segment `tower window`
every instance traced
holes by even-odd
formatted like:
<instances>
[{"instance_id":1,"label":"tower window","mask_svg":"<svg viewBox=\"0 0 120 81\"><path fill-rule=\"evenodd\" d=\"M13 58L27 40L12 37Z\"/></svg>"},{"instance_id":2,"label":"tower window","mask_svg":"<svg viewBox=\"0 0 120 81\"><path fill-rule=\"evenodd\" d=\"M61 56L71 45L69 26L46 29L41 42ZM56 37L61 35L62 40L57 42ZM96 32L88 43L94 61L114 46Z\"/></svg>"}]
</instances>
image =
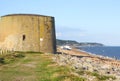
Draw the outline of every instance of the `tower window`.
<instances>
[{"instance_id":1,"label":"tower window","mask_svg":"<svg viewBox=\"0 0 120 81\"><path fill-rule=\"evenodd\" d=\"M26 36L24 34L22 40L23 38L23 42L26 38Z\"/></svg>"}]
</instances>

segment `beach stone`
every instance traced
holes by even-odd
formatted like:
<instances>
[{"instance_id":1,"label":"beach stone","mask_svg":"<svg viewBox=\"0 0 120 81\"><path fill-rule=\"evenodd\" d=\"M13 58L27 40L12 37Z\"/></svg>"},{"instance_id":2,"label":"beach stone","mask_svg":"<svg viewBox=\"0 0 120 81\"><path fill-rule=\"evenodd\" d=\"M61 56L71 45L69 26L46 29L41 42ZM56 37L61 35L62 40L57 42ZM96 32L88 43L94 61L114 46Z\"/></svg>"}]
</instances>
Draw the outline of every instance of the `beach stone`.
<instances>
[{"instance_id":1,"label":"beach stone","mask_svg":"<svg viewBox=\"0 0 120 81\"><path fill-rule=\"evenodd\" d=\"M119 77L119 80L111 80L112 81L120 81L120 68L114 67L111 65L103 61L100 61L98 58L96 62L95 60L97 59L95 57L94 59L89 57L85 57L79 58L80 57L64 54L59 54L57 55L52 59L56 62L57 62L57 64L61 65L65 65L69 66L73 69L75 69L76 73L78 71L85 70L83 71L95 72L99 73L101 75L107 75L116 76L117 78L118 79ZM88 76L87 74L88 80L86 81L97 81L95 77L91 76ZM86 75L83 75L83 77L86 77ZM108 81L110 81L109 79Z\"/></svg>"}]
</instances>

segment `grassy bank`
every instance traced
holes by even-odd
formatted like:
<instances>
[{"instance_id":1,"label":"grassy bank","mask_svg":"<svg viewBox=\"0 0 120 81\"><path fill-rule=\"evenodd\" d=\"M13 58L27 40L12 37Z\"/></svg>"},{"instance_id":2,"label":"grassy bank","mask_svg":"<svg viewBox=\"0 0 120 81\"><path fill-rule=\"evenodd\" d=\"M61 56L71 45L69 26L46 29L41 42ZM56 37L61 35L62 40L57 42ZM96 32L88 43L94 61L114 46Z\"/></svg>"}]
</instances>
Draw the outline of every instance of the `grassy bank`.
<instances>
[{"instance_id":1,"label":"grassy bank","mask_svg":"<svg viewBox=\"0 0 120 81\"><path fill-rule=\"evenodd\" d=\"M67 67L59 66L55 63L52 60L52 55L45 54L33 53L27 53L24 58L17 59L17 60L10 63L1 65L0 68L0 81L85 81L85 79L74 75L75 74L72 74L70 69Z\"/></svg>"},{"instance_id":2,"label":"grassy bank","mask_svg":"<svg viewBox=\"0 0 120 81\"><path fill-rule=\"evenodd\" d=\"M0 54L0 66L4 64L8 64L18 60L19 59L25 57L25 54L21 52L12 52L10 53Z\"/></svg>"}]
</instances>

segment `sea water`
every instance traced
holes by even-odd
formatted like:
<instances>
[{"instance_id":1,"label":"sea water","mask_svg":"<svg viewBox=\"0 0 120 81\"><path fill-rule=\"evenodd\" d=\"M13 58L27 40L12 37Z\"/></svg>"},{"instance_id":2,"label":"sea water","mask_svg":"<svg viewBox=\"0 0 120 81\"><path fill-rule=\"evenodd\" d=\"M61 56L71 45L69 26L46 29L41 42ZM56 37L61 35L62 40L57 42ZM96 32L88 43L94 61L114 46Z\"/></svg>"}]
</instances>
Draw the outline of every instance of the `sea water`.
<instances>
[{"instance_id":1,"label":"sea water","mask_svg":"<svg viewBox=\"0 0 120 81\"><path fill-rule=\"evenodd\" d=\"M111 57L117 59L119 59L120 61L120 46L103 46L99 47L78 47L79 49L90 53L93 54L95 54L105 56Z\"/></svg>"}]
</instances>

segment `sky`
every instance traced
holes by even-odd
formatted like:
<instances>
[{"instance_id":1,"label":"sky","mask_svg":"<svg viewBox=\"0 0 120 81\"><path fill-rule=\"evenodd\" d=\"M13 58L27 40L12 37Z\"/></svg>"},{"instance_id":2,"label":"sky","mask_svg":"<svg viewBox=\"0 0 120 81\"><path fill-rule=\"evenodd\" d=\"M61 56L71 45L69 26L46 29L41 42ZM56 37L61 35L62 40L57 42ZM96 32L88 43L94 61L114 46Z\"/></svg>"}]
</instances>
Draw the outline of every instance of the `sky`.
<instances>
[{"instance_id":1,"label":"sky","mask_svg":"<svg viewBox=\"0 0 120 81\"><path fill-rule=\"evenodd\" d=\"M100 43L111 46L120 46L120 0L1 0L0 3L0 16L6 15L9 14L16 14L20 13L33 14L38 14L43 15L54 16L55 18L56 35L57 39L70 40L75 40L79 42L93 42Z\"/></svg>"}]
</instances>

